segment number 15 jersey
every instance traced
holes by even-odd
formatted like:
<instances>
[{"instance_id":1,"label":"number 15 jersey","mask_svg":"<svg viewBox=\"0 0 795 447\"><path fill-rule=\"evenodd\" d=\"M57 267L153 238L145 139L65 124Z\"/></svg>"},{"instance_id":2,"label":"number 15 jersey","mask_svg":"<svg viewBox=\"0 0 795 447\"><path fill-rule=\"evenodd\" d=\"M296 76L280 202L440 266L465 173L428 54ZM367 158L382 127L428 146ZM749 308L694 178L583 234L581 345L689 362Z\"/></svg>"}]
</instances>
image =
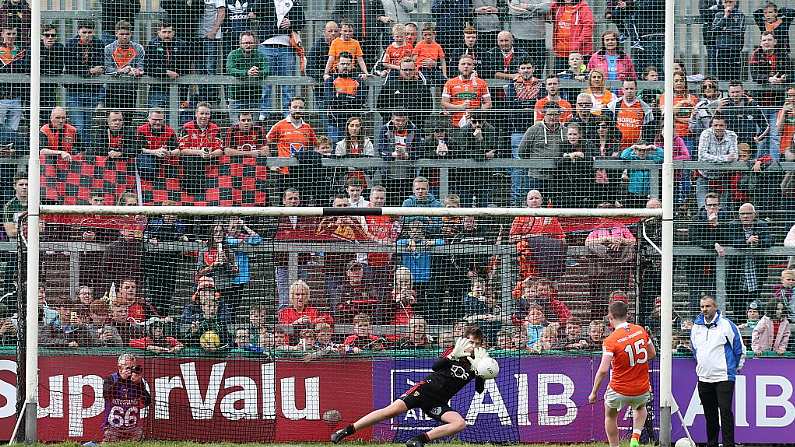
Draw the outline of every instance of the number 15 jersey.
<instances>
[{"instance_id":1,"label":"number 15 jersey","mask_svg":"<svg viewBox=\"0 0 795 447\"><path fill-rule=\"evenodd\" d=\"M613 332L603 341L603 356L612 356L611 365L612 369L609 387L617 393L627 396L638 396L650 391L649 371L648 362L649 358L648 347L651 342L645 328L625 322L618 325Z\"/></svg>"}]
</instances>

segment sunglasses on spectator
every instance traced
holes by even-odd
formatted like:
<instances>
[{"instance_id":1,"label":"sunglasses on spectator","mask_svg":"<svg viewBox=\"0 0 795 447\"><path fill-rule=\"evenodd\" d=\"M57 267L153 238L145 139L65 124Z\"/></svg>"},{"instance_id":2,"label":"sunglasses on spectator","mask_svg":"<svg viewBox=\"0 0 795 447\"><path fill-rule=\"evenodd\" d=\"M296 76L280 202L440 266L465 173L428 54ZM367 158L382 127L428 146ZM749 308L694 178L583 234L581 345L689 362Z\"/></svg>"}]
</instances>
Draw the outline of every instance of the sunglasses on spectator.
<instances>
[{"instance_id":1,"label":"sunglasses on spectator","mask_svg":"<svg viewBox=\"0 0 795 447\"><path fill-rule=\"evenodd\" d=\"M58 35L55 33L44 33L43 36L48 38L52 37L56 37Z\"/></svg>"}]
</instances>

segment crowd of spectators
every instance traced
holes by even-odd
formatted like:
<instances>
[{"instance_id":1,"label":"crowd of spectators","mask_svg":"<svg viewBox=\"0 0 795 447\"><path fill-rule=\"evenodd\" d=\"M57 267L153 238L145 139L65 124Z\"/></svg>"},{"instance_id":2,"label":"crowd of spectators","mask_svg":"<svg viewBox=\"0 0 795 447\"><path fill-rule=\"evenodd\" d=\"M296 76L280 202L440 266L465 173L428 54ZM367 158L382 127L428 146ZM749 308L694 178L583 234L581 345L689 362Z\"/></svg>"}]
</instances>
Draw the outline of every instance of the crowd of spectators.
<instances>
[{"instance_id":1,"label":"crowd of spectators","mask_svg":"<svg viewBox=\"0 0 795 447\"><path fill-rule=\"evenodd\" d=\"M586 0L510 0L505 16L495 0L433 1L431 23L412 23L413 0L333 1L321 35L304 50L307 20L304 3L162 0L162 17L149 36L135 35L139 1L102 1L101 24L81 19L73 36L59 35L60 26L43 25L41 69L45 76L69 74L93 81L62 86L45 81L40 95L46 120L39 124L44 165L91 165L92 156L127 162L139 182L175 179L191 197L205 197L215 176L238 159L296 158L297 166L268 166L257 174L266 195L259 205L355 207L468 207L472 206L651 207L652 177L646 168L604 169L593 166L596 159L662 162L662 92L640 88L638 81L661 80L664 0L606 1L604 18L612 27L596 36L597 18ZM555 218L516 218L504 233L475 218L281 217L270 234L239 218L197 222L166 216L118 228L81 228L68 238L109 244L75 302L41 292L43 343L49 346L131 346L159 353L194 347L212 351L232 349L261 353L276 347L318 355L434 345L449 333L427 334L430 325L477 324L495 346L536 351L595 348L605 334L604 313L610 300L625 299L634 279L639 236L630 223L608 218L588 228L582 241L589 265L583 274L567 253L572 238ZM795 207L795 176L771 167L794 159L795 92L789 42L795 11L768 3L750 15L759 30L759 46L746 54L746 14L736 0L700 1L706 73L688 73L680 61L674 74L675 159L714 163L716 168L677 172L676 204L681 217L692 220L690 242L724 257L724 247L763 249L776 244L764 216ZM765 282L768 264L766 257L747 251L728 260L727 303L735 316L754 303L765 312L753 335L761 352L780 348L782 321L795 313L790 284L784 280L769 302ZM252 285L262 278L255 248L270 236L278 242L339 241L394 247L382 253L278 252L272 258L273 307L253 302ZM30 18L25 0L6 0L0 7L0 74L29 72ZM23 153L25 83L3 83L0 94L0 150L5 157ZM489 161L508 158L555 161L548 167L525 169L450 167L446 195L440 198L439 170L400 162L421 159ZM27 178L1 168L5 234L12 239L27 202ZM516 244L514 304L503 310L496 255L487 250L450 250L451 245L486 246ZM164 244L198 242L190 301L177 303L179 251ZM690 259L690 299L716 293L714 256ZM190 73L233 76L240 82L222 89L209 82L196 85L179 84L179 110L170 108L170 83ZM312 102L299 96L294 85L281 86L280 111L267 77L307 75L315 82ZM588 304L559 298L560 277L569 274L587 275ZM140 202L139 194L94 188L79 198L89 204ZM324 159L366 157L386 161L384 168L329 168ZM751 171L725 171L717 164L744 160ZM335 325L352 325L351 335L341 340ZM102 82L101 75L147 82ZM10 316L0 326L3 337L13 331ZM375 335L376 326L409 328ZM546 48L546 23L552 23L551 48ZM174 204L169 200L143 200L147 204ZM130 257L130 265L118 265L117 256ZM166 124L176 113L179 130ZM46 229L61 238L57 224ZM570 308L587 309L574 317ZM375 92L372 111L367 97Z\"/></svg>"}]
</instances>

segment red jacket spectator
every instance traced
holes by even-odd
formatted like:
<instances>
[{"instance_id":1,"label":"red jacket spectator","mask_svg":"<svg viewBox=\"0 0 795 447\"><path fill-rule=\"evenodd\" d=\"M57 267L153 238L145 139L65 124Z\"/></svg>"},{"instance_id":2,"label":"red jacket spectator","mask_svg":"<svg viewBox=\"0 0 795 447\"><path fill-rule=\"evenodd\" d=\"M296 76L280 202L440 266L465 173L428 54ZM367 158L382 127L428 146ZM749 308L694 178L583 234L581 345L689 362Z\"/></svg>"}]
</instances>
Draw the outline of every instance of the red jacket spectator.
<instances>
[{"instance_id":1,"label":"red jacket spectator","mask_svg":"<svg viewBox=\"0 0 795 447\"><path fill-rule=\"evenodd\" d=\"M334 321L330 314L322 313L315 307L307 306L300 310L294 307L289 307L282 309L278 312L278 324L294 324L296 321L305 316L309 319L311 325L319 323L327 323L333 325Z\"/></svg>"},{"instance_id":2,"label":"red jacket spectator","mask_svg":"<svg viewBox=\"0 0 795 447\"><path fill-rule=\"evenodd\" d=\"M553 25L553 51L557 57L565 58L572 52L579 52L585 56L593 53L593 42L594 20L593 13L586 0L555 0L551 7L551 13L554 18Z\"/></svg>"}]
</instances>

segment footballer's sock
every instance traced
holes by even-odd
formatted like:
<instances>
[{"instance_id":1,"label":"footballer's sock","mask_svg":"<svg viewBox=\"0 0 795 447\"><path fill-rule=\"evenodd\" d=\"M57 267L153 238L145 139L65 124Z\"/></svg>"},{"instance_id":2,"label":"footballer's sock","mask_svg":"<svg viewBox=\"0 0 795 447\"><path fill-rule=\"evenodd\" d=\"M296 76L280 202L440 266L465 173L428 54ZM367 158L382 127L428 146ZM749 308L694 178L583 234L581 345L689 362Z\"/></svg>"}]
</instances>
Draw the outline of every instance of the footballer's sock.
<instances>
[{"instance_id":1,"label":"footballer's sock","mask_svg":"<svg viewBox=\"0 0 795 447\"><path fill-rule=\"evenodd\" d=\"M640 429L633 429L632 437L631 438L630 443L630 447L638 447L640 444L640 437L642 430Z\"/></svg>"}]
</instances>

